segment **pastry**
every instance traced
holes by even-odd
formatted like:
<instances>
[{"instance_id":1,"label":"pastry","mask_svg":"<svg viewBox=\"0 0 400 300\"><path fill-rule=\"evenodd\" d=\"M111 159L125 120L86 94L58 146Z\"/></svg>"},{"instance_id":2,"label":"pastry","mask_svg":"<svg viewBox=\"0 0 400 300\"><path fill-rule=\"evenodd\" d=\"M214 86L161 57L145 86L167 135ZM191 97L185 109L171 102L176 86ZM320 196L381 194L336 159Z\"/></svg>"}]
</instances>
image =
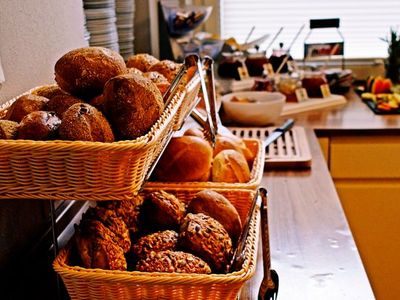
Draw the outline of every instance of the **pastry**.
<instances>
[{"instance_id":1,"label":"pastry","mask_svg":"<svg viewBox=\"0 0 400 300\"><path fill-rule=\"evenodd\" d=\"M6 120L0 120L0 139L14 139L16 138L19 124L17 122Z\"/></svg>"},{"instance_id":2,"label":"pastry","mask_svg":"<svg viewBox=\"0 0 400 300\"><path fill-rule=\"evenodd\" d=\"M161 157L154 171L154 177L157 181L176 182L207 181L210 172L212 161L212 155L213 151L211 145L202 138L193 136L182 136L180 137L173 137Z\"/></svg>"},{"instance_id":3,"label":"pastry","mask_svg":"<svg viewBox=\"0 0 400 300\"><path fill-rule=\"evenodd\" d=\"M6 115L5 119L17 122L21 122L24 117L30 113L36 111L44 110L45 105L49 100L47 98L31 94L27 94L20 97L9 107Z\"/></svg>"},{"instance_id":4,"label":"pastry","mask_svg":"<svg viewBox=\"0 0 400 300\"><path fill-rule=\"evenodd\" d=\"M101 112L89 104L83 103L78 103L73 105L65 112L59 131L60 138L66 140L75 140L99 142L114 142L114 135L108 122Z\"/></svg>"},{"instance_id":5,"label":"pastry","mask_svg":"<svg viewBox=\"0 0 400 300\"><path fill-rule=\"evenodd\" d=\"M220 223L211 217L201 213L197 214L188 213L181 224L178 242L179 246L183 249L198 256L210 265L212 270L217 273L224 271L228 263L229 263L232 252L232 242L227 231L225 229Z\"/></svg>"},{"instance_id":6,"label":"pastry","mask_svg":"<svg viewBox=\"0 0 400 300\"><path fill-rule=\"evenodd\" d=\"M218 221L226 229L234 244L238 239L242 230L242 225L240 217L236 209L229 200L219 193L212 190L204 190L197 193L193 199L189 203L187 209L188 212L196 214L197 213L202 213L211 217Z\"/></svg>"},{"instance_id":7,"label":"pastry","mask_svg":"<svg viewBox=\"0 0 400 300\"><path fill-rule=\"evenodd\" d=\"M212 182L240 183L244 183L250 181L250 170L247 162L245 158L241 153L235 150L230 149L222 151L214 157L212 168Z\"/></svg>"},{"instance_id":8,"label":"pastry","mask_svg":"<svg viewBox=\"0 0 400 300\"><path fill-rule=\"evenodd\" d=\"M34 111L23 118L19 125L17 136L17 139L36 140L47 140L52 139L56 137L57 131L61 123L61 121L54 112L40 111Z\"/></svg>"},{"instance_id":9,"label":"pastry","mask_svg":"<svg viewBox=\"0 0 400 300\"><path fill-rule=\"evenodd\" d=\"M145 72L149 71L150 67L158 63L159 61L158 59L153 56L149 54L144 53L140 53L129 57L127 61L126 66L129 68L135 68L143 72Z\"/></svg>"},{"instance_id":10,"label":"pastry","mask_svg":"<svg viewBox=\"0 0 400 300\"><path fill-rule=\"evenodd\" d=\"M156 272L179 273L192 273L207 274L211 273L210 267L201 259L192 254L179 251L171 251L167 250L167 251L156 252L152 252L145 258L139 261L136 266L136 270L144 272Z\"/></svg>"},{"instance_id":11,"label":"pastry","mask_svg":"<svg viewBox=\"0 0 400 300\"><path fill-rule=\"evenodd\" d=\"M55 64L55 80L62 89L71 94L85 99L89 99L102 93L105 83L113 77L127 72L126 66L122 57L119 53L109 49L101 47L87 47L72 50L62 56Z\"/></svg>"},{"instance_id":12,"label":"pastry","mask_svg":"<svg viewBox=\"0 0 400 300\"><path fill-rule=\"evenodd\" d=\"M151 251L158 252L168 250L176 250L177 243L178 239L178 233L172 230L164 230L166 231L161 231L150 234L142 237L137 240L132 246L132 251L137 258L141 259L146 257Z\"/></svg>"}]
</instances>

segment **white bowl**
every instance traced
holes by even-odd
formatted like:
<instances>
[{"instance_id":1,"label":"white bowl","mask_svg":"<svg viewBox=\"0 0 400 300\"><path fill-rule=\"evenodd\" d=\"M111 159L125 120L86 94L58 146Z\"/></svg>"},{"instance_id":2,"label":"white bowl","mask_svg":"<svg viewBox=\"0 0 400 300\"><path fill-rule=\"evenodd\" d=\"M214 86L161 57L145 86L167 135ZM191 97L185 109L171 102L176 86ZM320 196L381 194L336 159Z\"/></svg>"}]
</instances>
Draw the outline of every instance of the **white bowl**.
<instances>
[{"instance_id":1,"label":"white bowl","mask_svg":"<svg viewBox=\"0 0 400 300\"><path fill-rule=\"evenodd\" d=\"M234 122L242 125L257 126L263 126L271 124L281 115L286 98L284 94L277 92L251 91L246 91L242 92L237 92L224 95L221 99L224 111L228 119ZM232 101L235 97L241 99L248 99L253 100L252 102Z\"/></svg>"}]
</instances>

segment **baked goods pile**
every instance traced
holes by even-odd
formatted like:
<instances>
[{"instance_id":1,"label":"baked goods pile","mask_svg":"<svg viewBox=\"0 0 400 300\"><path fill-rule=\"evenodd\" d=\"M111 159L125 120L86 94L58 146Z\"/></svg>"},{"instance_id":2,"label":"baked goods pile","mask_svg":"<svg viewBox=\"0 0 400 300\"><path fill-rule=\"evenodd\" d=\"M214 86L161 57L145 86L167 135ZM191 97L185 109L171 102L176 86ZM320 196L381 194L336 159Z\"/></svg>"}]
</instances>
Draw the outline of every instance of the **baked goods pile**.
<instances>
[{"instance_id":1,"label":"baked goods pile","mask_svg":"<svg viewBox=\"0 0 400 300\"><path fill-rule=\"evenodd\" d=\"M126 64L119 53L102 47L87 47L72 50L62 56L56 63L54 68L56 85L39 88L31 94L21 96L5 110L1 112L3 116L0 121L0 139L55 140L53 139L105 142L112 142L118 140L132 140L147 133L153 125L160 117L164 109L163 95L167 90L182 64L167 60L160 61L156 58L148 54L137 54L130 57Z\"/></svg>"},{"instance_id":2,"label":"baked goods pile","mask_svg":"<svg viewBox=\"0 0 400 300\"><path fill-rule=\"evenodd\" d=\"M242 230L242 225L240 217L236 209L227 198L213 190L204 190L197 193L193 198L186 202L178 198L173 194L161 190L148 193L144 196L138 196L131 200L98 202L98 206L90 208L83 216L79 225L75 225L75 249L79 258L76 263L86 268L96 268L112 270L123 270L149 272L189 273L198 273L205 274L226 272L239 236Z\"/></svg>"},{"instance_id":3,"label":"baked goods pile","mask_svg":"<svg viewBox=\"0 0 400 300\"><path fill-rule=\"evenodd\" d=\"M207 182L205 181L232 183L244 183L249 182L251 174L251 170L256 153L253 153L246 145L242 139L228 133L219 134L216 139L216 143L214 148L205 140L201 130L190 128L181 137L173 137L166 148L157 165L154 171L154 181L165 182Z\"/></svg>"}]
</instances>

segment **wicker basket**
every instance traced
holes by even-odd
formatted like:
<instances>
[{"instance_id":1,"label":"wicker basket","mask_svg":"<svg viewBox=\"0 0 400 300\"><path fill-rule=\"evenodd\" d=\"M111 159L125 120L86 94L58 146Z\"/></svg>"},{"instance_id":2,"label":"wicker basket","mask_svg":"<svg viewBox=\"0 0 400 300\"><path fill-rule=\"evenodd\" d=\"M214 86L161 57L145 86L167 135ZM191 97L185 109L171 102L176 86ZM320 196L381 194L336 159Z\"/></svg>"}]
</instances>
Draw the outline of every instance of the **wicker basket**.
<instances>
[{"instance_id":1,"label":"wicker basket","mask_svg":"<svg viewBox=\"0 0 400 300\"><path fill-rule=\"evenodd\" d=\"M263 175L265 159L265 151L261 141L257 139L244 139L245 144L252 152L256 154L251 170L250 179L247 183L235 183L213 182L164 182L150 181L144 184L145 188L162 188L167 187L173 189L181 189L179 188L188 189L194 188L225 189L243 189L256 191L259 186Z\"/></svg>"},{"instance_id":2,"label":"wicker basket","mask_svg":"<svg viewBox=\"0 0 400 300\"><path fill-rule=\"evenodd\" d=\"M249 235L246 241L245 254L245 260L240 270L227 274L211 274L207 275L199 274L155 273L101 270L97 269L87 269L69 265L70 248L63 249L53 263L54 268L63 280L71 299L169 299L182 299L186 300L197 299L236 299L241 287L248 280L254 275L256 266L258 241L260 224L259 209L258 206L251 218ZM230 200L237 209L243 221L247 214L254 196L253 191L237 190L216 190ZM164 189L169 192L174 193L181 199L187 200L200 190L191 190L181 191ZM152 190L144 190L149 193Z\"/></svg>"},{"instance_id":3,"label":"wicker basket","mask_svg":"<svg viewBox=\"0 0 400 300\"><path fill-rule=\"evenodd\" d=\"M58 141L0 140L0 199L24 198L29 199L73 200L117 200L128 199L141 188L146 175L152 163L160 153L177 123L178 118L183 122L181 108L186 103L194 101L196 88L199 84L199 75L197 74L187 86L191 94L186 94L186 88L177 92L158 120L147 134L134 140L110 143L75 141ZM0 111L7 109L18 97L17 97L0 106ZM38 87L25 93L31 93L42 87Z\"/></svg>"}]
</instances>

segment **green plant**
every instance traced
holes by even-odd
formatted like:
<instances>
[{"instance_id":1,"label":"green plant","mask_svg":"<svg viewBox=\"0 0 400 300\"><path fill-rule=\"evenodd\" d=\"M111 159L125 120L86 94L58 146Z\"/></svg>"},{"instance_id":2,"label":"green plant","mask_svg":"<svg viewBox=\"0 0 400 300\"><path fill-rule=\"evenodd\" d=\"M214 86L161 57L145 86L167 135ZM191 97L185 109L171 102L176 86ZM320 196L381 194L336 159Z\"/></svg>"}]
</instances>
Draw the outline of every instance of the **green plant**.
<instances>
[{"instance_id":1,"label":"green plant","mask_svg":"<svg viewBox=\"0 0 400 300\"><path fill-rule=\"evenodd\" d=\"M391 79L393 83L400 83L400 35L393 29L390 30L390 36L382 39L384 41L388 44L388 56L386 60L385 66L386 70L386 77Z\"/></svg>"}]
</instances>

